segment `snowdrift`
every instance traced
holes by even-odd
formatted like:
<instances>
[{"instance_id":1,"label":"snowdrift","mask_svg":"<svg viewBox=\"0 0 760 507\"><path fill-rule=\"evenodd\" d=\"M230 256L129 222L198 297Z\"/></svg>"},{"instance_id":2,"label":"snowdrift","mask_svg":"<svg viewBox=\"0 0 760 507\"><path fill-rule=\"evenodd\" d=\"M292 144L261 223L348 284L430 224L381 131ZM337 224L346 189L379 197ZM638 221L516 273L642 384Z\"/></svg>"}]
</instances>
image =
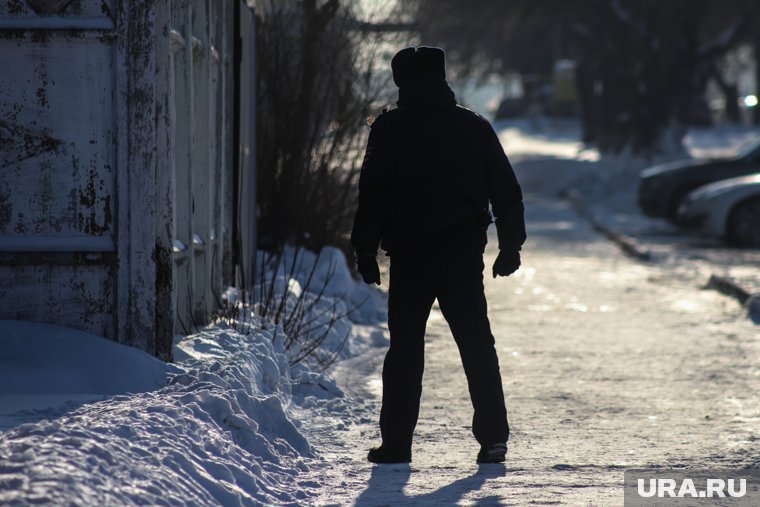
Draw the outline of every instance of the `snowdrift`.
<instances>
[{"instance_id":1,"label":"snowdrift","mask_svg":"<svg viewBox=\"0 0 760 507\"><path fill-rule=\"evenodd\" d=\"M141 392L153 390L166 383L167 374L174 368L140 350L132 348L80 331L58 326L17 321L0 321L0 390L5 393L36 394L113 394L128 392Z\"/></svg>"},{"instance_id":2,"label":"snowdrift","mask_svg":"<svg viewBox=\"0 0 760 507\"><path fill-rule=\"evenodd\" d=\"M291 408L312 407L343 397L343 393L327 375L313 370L306 361L290 368L283 327L255 316L249 317L250 335L227 327L211 326L194 335L180 338L174 344L178 365L165 365L141 352L83 333L45 325L13 322L1 324L0 396L42 396L55 392L74 400L80 395L98 395L104 399L77 406L64 404L42 409L38 406L6 417L21 422L0 434L0 505L19 505L33 503L104 505L144 504L157 505L301 505L314 493L315 483L297 480L316 451L300 432ZM321 277L331 273L324 296L327 304L331 298L354 310L339 320L335 333L384 318L383 297L379 292L353 280L340 251L330 248L320 256L317 269ZM369 346L382 343L382 333L359 332L352 333L343 354L356 353ZM306 281L304 271L275 276L293 291L286 296L293 299Z\"/></svg>"}]
</instances>

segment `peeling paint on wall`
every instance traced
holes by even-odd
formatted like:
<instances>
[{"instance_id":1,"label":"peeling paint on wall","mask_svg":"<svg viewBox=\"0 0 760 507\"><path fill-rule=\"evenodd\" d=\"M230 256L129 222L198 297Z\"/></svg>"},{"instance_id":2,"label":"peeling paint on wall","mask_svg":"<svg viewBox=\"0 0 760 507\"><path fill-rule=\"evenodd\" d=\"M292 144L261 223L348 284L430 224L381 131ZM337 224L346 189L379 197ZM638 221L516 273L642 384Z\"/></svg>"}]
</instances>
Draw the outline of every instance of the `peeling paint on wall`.
<instances>
[{"instance_id":1,"label":"peeling paint on wall","mask_svg":"<svg viewBox=\"0 0 760 507\"><path fill-rule=\"evenodd\" d=\"M118 261L115 251L106 251L113 242L117 185L114 170L116 159L115 133L118 123L114 99L118 76L114 63L116 33L83 29L43 29L36 19L51 26L63 18L70 26L82 18L81 26L108 15L111 1L49 0L10 1L0 3L0 18L19 21L8 25L21 27L0 30L0 68L14 70L0 75L0 222L0 317L58 323L116 339L118 325L116 311ZM81 252L88 245L98 248L98 252ZM96 237L106 240L93 242L87 239Z\"/></svg>"},{"instance_id":2,"label":"peeling paint on wall","mask_svg":"<svg viewBox=\"0 0 760 507\"><path fill-rule=\"evenodd\" d=\"M0 182L0 230L3 230L11 223L13 210L13 205L10 200L11 193L9 183L7 182Z\"/></svg>"},{"instance_id":3,"label":"peeling paint on wall","mask_svg":"<svg viewBox=\"0 0 760 507\"><path fill-rule=\"evenodd\" d=\"M111 195L106 193L104 180L100 178L97 184L97 190L95 180L98 179L98 174L95 169L90 169L85 189L78 189L80 209L78 216L79 227L87 234L94 235L102 234L111 230L112 219L111 202ZM102 215L102 224L98 223L98 215ZM102 207L102 214L98 212L101 205Z\"/></svg>"},{"instance_id":4,"label":"peeling paint on wall","mask_svg":"<svg viewBox=\"0 0 760 507\"><path fill-rule=\"evenodd\" d=\"M170 361L176 313L180 311L188 330L210 316L223 289L221 274L232 275L228 238L232 231L230 204L232 161L238 150L230 143L233 114L225 115L232 102L233 3L213 0L8 0L0 3L0 16L10 28L0 29L0 68L14 71L0 74L0 303L0 317L65 324L135 346ZM189 44L179 52L169 41L174 22L180 23ZM176 239L191 247L183 258L175 258L171 248ZM175 123L177 107L182 109L187 121ZM205 239L203 245L192 248L195 236ZM180 80L184 91L176 94Z\"/></svg>"},{"instance_id":5,"label":"peeling paint on wall","mask_svg":"<svg viewBox=\"0 0 760 507\"><path fill-rule=\"evenodd\" d=\"M0 168L5 168L18 163L24 160L41 155L45 153L57 150L61 146L62 141L53 137L47 132L35 132L20 125L10 123L0 119Z\"/></svg>"}]
</instances>

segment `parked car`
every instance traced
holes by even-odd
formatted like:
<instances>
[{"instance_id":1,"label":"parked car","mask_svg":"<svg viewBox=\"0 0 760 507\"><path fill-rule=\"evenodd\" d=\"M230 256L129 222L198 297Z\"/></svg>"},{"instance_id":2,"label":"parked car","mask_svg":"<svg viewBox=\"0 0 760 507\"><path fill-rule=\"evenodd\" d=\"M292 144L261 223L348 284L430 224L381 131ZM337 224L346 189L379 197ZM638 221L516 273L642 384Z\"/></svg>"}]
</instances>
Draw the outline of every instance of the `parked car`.
<instances>
[{"instance_id":1,"label":"parked car","mask_svg":"<svg viewBox=\"0 0 760 507\"><path fill-rule=\"evenodd\" d=\"M684 197L698 187L721 180L760 172L760 141L756 141L743 150L738 156L730 158L703 160L699 159L674 162L655 166L641 172L638 193L638 202L641 209L645 214L654 217L663 217L677 222L679 205Z\"/></svg>"},{"instance_id":2,"label":"parked car","mask_svg":"<svg viewBox=\"0 0 760 507\"><path fill-rule=\"evenodd\" d=\"M679 222L697 229L706 234L723 237L728 243L740 246L760 246L760 173L752 175L727 179L701 187L687 195L679 207Z\"/></svg>"}]
</instances>

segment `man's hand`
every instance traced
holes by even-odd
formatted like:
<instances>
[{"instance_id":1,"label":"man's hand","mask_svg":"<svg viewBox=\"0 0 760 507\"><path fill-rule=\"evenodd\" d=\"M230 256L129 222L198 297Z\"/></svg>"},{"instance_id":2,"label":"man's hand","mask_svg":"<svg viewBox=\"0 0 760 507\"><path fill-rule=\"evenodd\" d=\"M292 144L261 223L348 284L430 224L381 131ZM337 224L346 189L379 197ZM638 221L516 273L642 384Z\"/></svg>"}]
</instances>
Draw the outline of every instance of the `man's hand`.
<instances>
[{"instance_id":1,"label":"man's hand","mask_svg":"<svg viewBox=\"0 0 760 507\"><path fill-rule=\"evenodd\" d=\"M516 250L500 250L499 254L493 265L493 277L502 276L508 276L516 271L521 266L520 252Z\"/></svg>"},{"instance_id":2,"label":"man's hand","mask_svg":"<svg viewBox=\"0 0 760 507\"><path fill-rule=\"evenodd\" d=\"M357 265L357 269L365 283L370 284L375 284L380 285L380 276L379 267L375 257L373 256L360 256L356 258Z\"/></svg>"}]
</instances>

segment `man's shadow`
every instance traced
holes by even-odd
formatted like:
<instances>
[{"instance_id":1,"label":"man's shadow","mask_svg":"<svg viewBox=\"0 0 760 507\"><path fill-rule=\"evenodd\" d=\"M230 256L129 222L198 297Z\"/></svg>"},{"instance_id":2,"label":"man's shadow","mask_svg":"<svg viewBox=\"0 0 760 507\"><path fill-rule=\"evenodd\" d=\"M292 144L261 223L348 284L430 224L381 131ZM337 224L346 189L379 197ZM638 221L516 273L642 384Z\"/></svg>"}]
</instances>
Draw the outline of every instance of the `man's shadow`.
<instances>
[{"instance_id":1,"label":"man's shadow","mask_svg":"<svg viewBox=\"0 0 760 507\"><path fill-rule=\"evenodd\" d=\"M373 466L367 487L356 500L355 507L411 505L433 506L448 505L454 505L469 492L479 490L488 478L506 476L507 468L502 464L488 464L479 466L477 471L473 475L460 479L429 493L408 496L404 494L403 489L411 477L412 470L409 465L383 466ZM474 505L498 505L498 497L487 497L478 500Z\"/></svg>"}]
</instances>

